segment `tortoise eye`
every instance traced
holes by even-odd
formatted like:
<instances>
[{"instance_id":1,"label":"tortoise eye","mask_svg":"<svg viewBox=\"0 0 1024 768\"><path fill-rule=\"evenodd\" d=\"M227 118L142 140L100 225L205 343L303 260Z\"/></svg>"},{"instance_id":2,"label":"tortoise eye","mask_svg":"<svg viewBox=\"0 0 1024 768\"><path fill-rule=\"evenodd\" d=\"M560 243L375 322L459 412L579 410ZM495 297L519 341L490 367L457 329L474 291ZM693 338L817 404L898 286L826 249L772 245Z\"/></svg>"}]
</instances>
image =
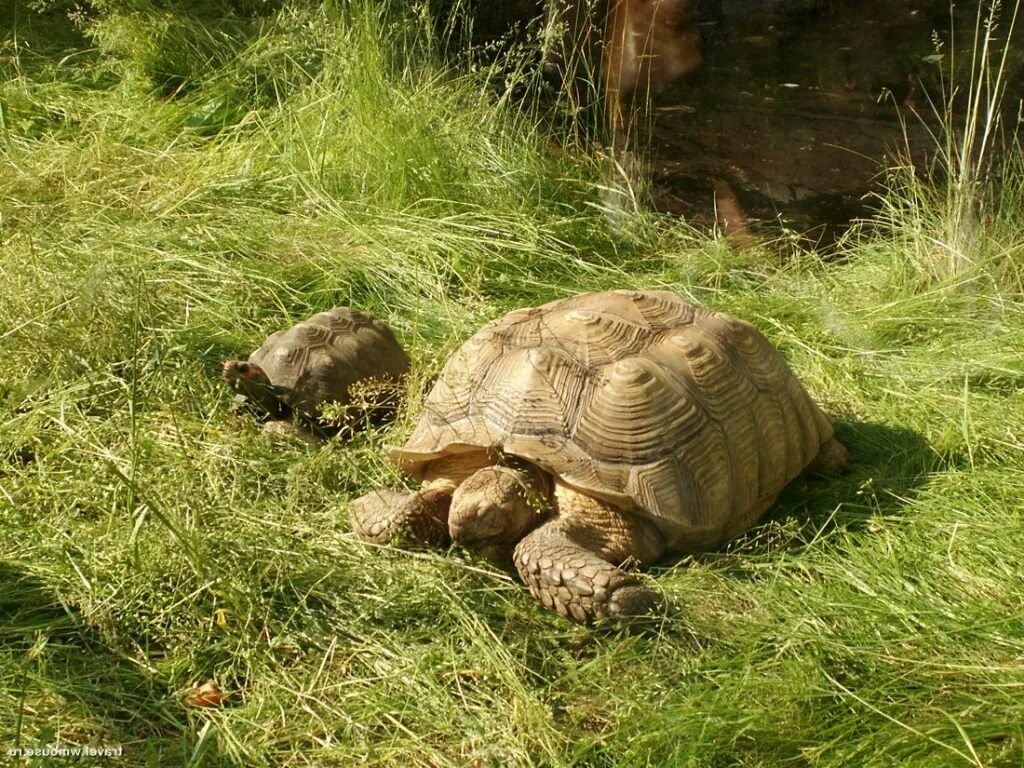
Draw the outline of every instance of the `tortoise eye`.
<instances>
[{"instance_id":1,"label":"tortoise eye","mask_svg":"<svg viewBox=\"0 0 1024 768\"><path fill-rule=\"evenodd\" d=\"M249 374L249 365L243 362L238 365L238 372L244 375Z\"/></svg>"}]
</instances>

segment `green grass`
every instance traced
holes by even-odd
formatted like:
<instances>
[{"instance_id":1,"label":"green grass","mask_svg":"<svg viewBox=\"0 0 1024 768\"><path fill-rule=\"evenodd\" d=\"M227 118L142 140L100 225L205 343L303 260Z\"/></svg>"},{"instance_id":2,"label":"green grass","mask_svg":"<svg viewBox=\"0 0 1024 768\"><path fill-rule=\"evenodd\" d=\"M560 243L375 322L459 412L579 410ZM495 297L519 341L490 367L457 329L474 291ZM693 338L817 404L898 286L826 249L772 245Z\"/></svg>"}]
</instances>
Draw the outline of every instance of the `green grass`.
<instances>
[{"instance_id":1,"label":"green grass","mask_svg":"<svg viewBox=\"0 0 1024 768\"><path fill-rule=\"evenodd\" d=\"M950 245L941 209L926 217L925 197L892 197L883 223L851 234L830 260L804 250L782 259L774 247L737 253L728 243L650 214L627 217L613 231L600 212L600 168L565 148L496 84L532 88L529 71L454 74L437 66L428 27L358 2L338 12L297 5L225 21L173 11L140 18L106 4L101 25L85 38L59 14L0 13L0 410L0 747L60 744L123 745L124 753L101 764L169 766L339 765L1018 766L1024 763L1024 313L1023 173L1013 167L968 237ZM656 569L651 577L678 610L649 634L577 627L542 609L510 575L459 551L409 553L363 546L350 533L346 501L370 489L399 482L379 451L412 429L423 383L478 325L512 308L614 285L667 288L755 322L780 348L836 422L856 464L852 474L831 482L794 482L764 522L721 551ZM269 446L254 425L231 415L218 364L256 347L268 332L338 303L370 309L390 322L416 362L409 407L393 428L360 434L347 444ZM189 687L212 677L230 694L229 707L187 710L180 702ZM930 258L953 246L964 259Z\"/></svg>"}]
</instances>

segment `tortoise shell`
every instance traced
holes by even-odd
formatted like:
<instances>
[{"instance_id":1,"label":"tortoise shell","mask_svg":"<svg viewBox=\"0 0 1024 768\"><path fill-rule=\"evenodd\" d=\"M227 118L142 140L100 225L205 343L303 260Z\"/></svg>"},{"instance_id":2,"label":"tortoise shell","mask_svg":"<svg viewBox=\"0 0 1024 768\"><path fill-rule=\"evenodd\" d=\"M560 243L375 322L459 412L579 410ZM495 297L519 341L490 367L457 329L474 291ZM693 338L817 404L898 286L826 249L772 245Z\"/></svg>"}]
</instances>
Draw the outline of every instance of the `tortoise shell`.
<instances>
[{"instance_id":1,"label":"tortoise shell","mask_svg":"<svg viewBox=\"0 0 1024 768\"><path fill-rule=\"evenodd\" d=\"M316 314L286 330L275 332L247 360L263 368L280 399L287 405L313 419L318 418L320 405L331 401L346 405L351 402L352 386L355 382L374 381L394 385L409 371L409 360L389 327L380 318L344 306Z\"/></svg>"},{"instance_id":2,"label":"tortoise shell","mask_svg":"<svg viewBox=\"0 0 1024 768\"><path fill-rule=\"evenodd\" d=\"M671 549L687 551L717 542L743 530L771 505L782 488L808 465L833 433L830 421L808 395L779 352L752 324L690 304L671 292L612 291L580 295L511 313L483 327L450 358L425 402L419 423L403 448L391 451L394 462L416 476L432 460L456 453L484 449L527 460L554 474L562 483L654 521Z\"/></svg>"}]
</instances>

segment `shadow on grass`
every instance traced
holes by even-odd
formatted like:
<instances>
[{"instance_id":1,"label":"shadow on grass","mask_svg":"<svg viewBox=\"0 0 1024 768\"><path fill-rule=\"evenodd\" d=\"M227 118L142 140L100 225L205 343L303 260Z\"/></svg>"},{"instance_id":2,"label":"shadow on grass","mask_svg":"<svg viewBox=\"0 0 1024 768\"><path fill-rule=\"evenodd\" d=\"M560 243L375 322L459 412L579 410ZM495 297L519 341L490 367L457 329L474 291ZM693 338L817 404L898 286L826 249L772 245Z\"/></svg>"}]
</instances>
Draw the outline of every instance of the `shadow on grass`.
<instances>
[{"instance_id":1,"label":"shadow on grass","mask_svg":"<svg viewBox=\"0 0 1024 768\"><path fill-rule=\"evenodd\" d=\"M36 578L8 563L0 563L0 675L6 695L0 696L0 711L7 709L0 730L0 741L9 747L82 746L122 747L121 758L108 758L112 764L135 764L207 766L223 764L211 739L197 749L183 712L175 712L178 703L169 700L164 685L122 654L109 647L94 629L85 624L79 614Z\"/></svg>"},{"instance_id":2,"label":"shadow on grass","mask_svg":"<svg viewBox=\"0 0 1024 768\"><path fill-rule=\"evenodd\" d=\"M851 465L849 472L837 478L798 477L785 488L770 511L750 530L717 550L696 556L698 562L711 563L728 571L733 564L742 573L742 559L772 556L775 551L796 549L810 545L831 531L838 529L854 532L867 531L877 518L899 515L907 502L941 458L920 434L907 428L874 422L840 422L835 425L837 438L849 449Z\"/></svg>"}]
</instances>

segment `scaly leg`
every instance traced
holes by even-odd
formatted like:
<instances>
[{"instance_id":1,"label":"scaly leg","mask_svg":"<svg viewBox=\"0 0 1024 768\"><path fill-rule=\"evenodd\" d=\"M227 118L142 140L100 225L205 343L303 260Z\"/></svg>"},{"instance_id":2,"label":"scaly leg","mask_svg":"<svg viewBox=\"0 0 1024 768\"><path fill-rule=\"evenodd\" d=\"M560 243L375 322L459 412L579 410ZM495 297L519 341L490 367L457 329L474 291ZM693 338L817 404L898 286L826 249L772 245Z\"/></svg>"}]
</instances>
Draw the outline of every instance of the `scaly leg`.
<instances>
[{"instance_id":1,"label":"scaly leg","mask_svg":"<svg viewBox=\"0 0 1024 768\"><path fill-rule=\"evenodd\" d=\"M647 564L658 559L664 551L664 541L650 523L607 504L560 486L556 491L559 513L523 538L515 549L514 558L517 571L534 596L546 606L575 621L586 623L605 618L624 618L648 616L660 610L663 603L661 595L618 566L632 562Z\"/></svg>"},{"instance_id":2,"label":"scaly leg","mask_svg":"<svg viewBox=\"0 0 1024 768\"><path fill-rule=\"evenodd\" d=\"M485 451L474 451L445 456L433 461L423 469L421 489L411 495L389 490L371 492L352 502L350 507L353 528L362 539L377 543L421 543L446 547L450 541L448 523L453 492L464 480L492 461Z\"/></svg>"},{"instance_id":3,"label":"scaly leg","mask_svg":"<svg viewBox=\"0 0 1024 768\"><path fill-rule=\"evenodd\" d=\"M445 546L449 543L448 518L452 489L446 486L425 488L411 494L388 490L371 492L353 501L350 507L353 528L361 539L379 544L394 543L421 543L438 546Z\"/></svg>"}]
</instances>

